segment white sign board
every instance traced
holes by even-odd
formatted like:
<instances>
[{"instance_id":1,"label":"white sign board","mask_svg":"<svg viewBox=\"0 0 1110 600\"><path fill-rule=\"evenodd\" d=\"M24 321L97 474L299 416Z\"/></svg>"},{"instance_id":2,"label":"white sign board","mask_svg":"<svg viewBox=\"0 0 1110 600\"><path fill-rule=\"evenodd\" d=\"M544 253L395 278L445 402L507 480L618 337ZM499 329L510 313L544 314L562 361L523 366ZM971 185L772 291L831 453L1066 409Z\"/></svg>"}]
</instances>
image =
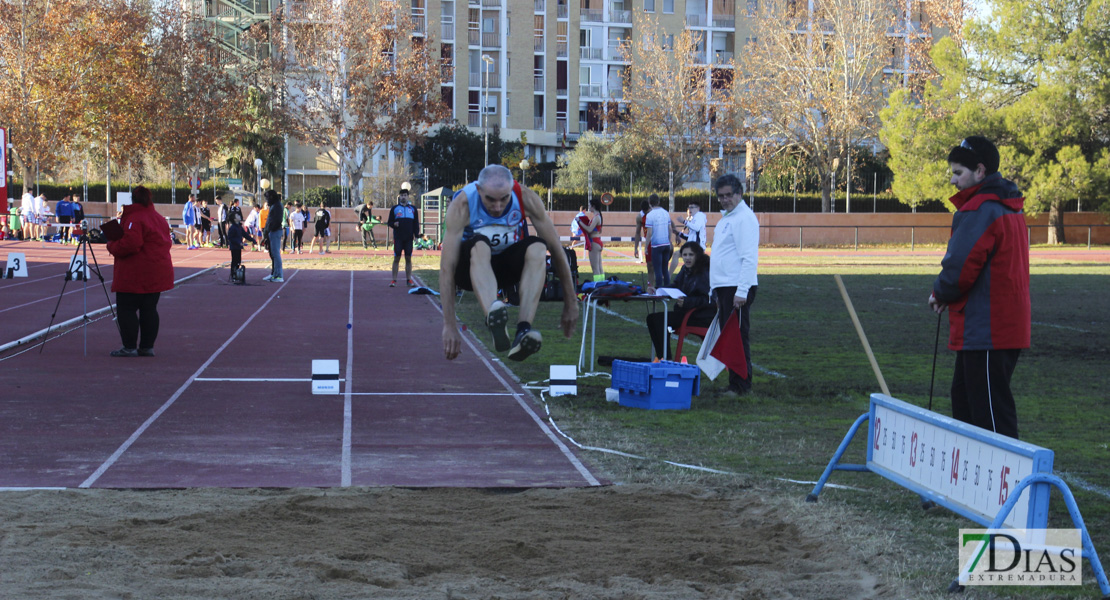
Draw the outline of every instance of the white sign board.
<instances>
[{"instance_id":1,"label":"white sign board","mask_svg":"<svg viewBox=\"0 0 1110 600\"><path fill-rule=\"evenodd\" d=\"M976 521L990 523L996 516L1014 488L1024 478L1033 473L1052 471L1053 451L975 427L881 394L872 394L867 468ZM1048 486L1036 484L1018 502L1003 524L1008 528L1044 528L1047 518Z\"/></svg>"},{"instance_id":2,"label":"white sign board","mask_svg":"<svg viewBox=\"0 0 1110 600\"><path fill-rule=\"evenodd\" d=\"M550 365L550 371L549 392L552 397L567 395L577 395L577 386L576 384L577 372L575 365Z\"/></svg>"},{"instance_id":3,"label":"white sign board","mask_svg":"<svg viewBox=\"0 0 1110 600\"><path fill-rule=\"evenodd\" d=\"M13 252L8 254L7 264L2 276L11 278L18 277L28 277L28 267L24 253Z\"/></svg>"},{"instance_id":4,"label":"white sign board","mask_svg":"<svg viewBox=\"0 0 1110 600\"><path fill-rule=\"evenodd\" d=\"M83 256L75 254L71 259L66 276L67 280L83 281L87 281L89 277L89 268Z\"/></svg>"},{"instance_id":5,"label":"white sign board","mask_svg":"<svg viewBox=\"0 0 1110 600\"><path fill-rule=\"evenodd\" d=\"M124 206L132 204L132 196L131 192L117 192L117 211L122 211Z\"/></svg>"},{"instance_id":6,"label":"white sign board","mask_svg":"<svg viewBox=\"0 0 1110 600\"><path fill-rule=\"evenodd\" d=\"M335 395L339 394L339 361L336 359L314 359L312 362L312 395Z\"/></svg>"}]
</instances>

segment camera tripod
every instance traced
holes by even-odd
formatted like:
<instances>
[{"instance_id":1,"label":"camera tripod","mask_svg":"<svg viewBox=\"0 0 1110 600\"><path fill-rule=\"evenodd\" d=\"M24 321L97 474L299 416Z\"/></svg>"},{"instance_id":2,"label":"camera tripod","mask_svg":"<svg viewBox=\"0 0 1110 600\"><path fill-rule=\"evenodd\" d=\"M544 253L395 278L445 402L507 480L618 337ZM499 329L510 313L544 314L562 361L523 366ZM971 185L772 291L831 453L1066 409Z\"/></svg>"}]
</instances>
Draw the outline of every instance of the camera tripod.
<instances>
[{"instance_id":1,"label":"camera tripod","mask_svg":"<svg viewBox=\"0 0 1110 600\"><path fill-rule=\"evenodd\" d=\"M84 330L84 351L87 356L87 326L89 322L87 290L89 272L94 273L99 281L108 303L108 307L118 328L119 326L115 311L96 257L89 241L87 233L82 233L78 239L78 243L65 276L64 282L41 345L40 350L41 355L47 341L68 282L72 280L79 280L83 282L83 320L81 326ZM93 263L89 264L88 260L91 255Z\"/></svg>"}]
</instances>

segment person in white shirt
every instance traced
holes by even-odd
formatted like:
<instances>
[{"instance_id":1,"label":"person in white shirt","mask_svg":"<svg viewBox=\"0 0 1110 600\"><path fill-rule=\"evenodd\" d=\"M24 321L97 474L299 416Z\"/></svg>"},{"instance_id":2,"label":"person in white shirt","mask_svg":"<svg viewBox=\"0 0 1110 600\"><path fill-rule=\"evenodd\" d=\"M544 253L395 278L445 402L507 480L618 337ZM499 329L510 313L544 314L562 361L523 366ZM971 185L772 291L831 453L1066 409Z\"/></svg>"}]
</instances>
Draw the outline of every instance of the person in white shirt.
<instances>
[{"instance_id":1,"label":"person in white shirt","mask_svg":"<svg viewBox=\"0 0 1110 600\"><path fill-rule=\"evenodd\" d=\"M673 251L673 246L671 242L672 223L668 211L660 207L660 197L656 194L652 194L649 198L649 202L652 208L645 218L645 230L650 246L651 263L654 276L654 288L669 287L670 283L670 274L668 267Z\"/></svg>"},{"instance_id":2,"label":"person in white shirt","mask_svg":"<svg viewBox=\"0 0 1110 600\"><path fill-rule=\"evenodd\" d=\"M303 250L303 236L305 224L305 217L302 211L303 206L299 202L295 205L295 209L291 211L289 219L292 230L293 236L290 247L292 252L301 254Z\"/></svg>"},{"instance_id":3,"label":"person in white shirt","mask_svg":"<svg viewBox=\"0 0 1110 600\"><path fill-rule=\"evenodd\" d=\"M743 377L729 369L729 384L725 395L732 396L749 393L752 385L752 364L750 342L750 308L756 296L759 235L759 223L753 212L743 201L743 187L738 177L730 173L719 177L713 185L722 208L722 216L715 226L710 267L710 286L718 308L719 325L723 327L734 310L740 311L740 329L747 365L747 376Z\"/></svg>"},{"instance_id":4,"label":"person in white shirt","mask_svg":"<svg viewBox=\"0 0 1110 600\"><path fill-rule=\"evenodd\" d=\"M676 244L680 247L687 242L693 242L699 244L704 251L707 247L706 238L706 231L707 219L705 214L700 211L700 201L694 200L688 204L686 218L681 222L675 221ZM672 278L676 275L681 264L679 253L675 253L668 268Z\"/></svg>"},{"instance_id":5,"label":"person in white shirt","mask_svg":"<svg viewBox=\"0 0 1110 600\"><path fill-rule=\"evenodd\" d=\"M21 202L21 213L25 235L24 239L28 240L32 240L38 237L37 215L34 196L28 191L23 194Z\"/></svg>"},{"instance_id":6,"label":"person in white shirt","mask_svg":"<svg viewBox=\"0 0 1110 600\"><path fill-rule=\"evenodd\" d=\"M260 219L260 213L258 207L257 202L251 200L251 210L245 222L245 227L251 237L252 249L256 251L260 249L261 240Z\"/></svg>"}]
</instances>

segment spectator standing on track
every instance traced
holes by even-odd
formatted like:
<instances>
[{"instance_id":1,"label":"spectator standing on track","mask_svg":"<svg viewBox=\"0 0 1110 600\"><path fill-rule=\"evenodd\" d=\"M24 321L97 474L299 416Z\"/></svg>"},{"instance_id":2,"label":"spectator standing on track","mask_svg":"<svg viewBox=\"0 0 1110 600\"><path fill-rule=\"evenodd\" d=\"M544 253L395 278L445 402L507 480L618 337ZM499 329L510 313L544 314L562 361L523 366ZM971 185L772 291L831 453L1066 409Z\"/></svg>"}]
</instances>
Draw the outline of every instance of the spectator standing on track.
<instances>
[{"instance_id":1,"label":"spectator standing on track","mask_svg":"<svg viewBox=\"0 0 1110 600\"><path fill-rule=\"evenodd\" d=\"M28 191L23 194L21 201L21 213L24 237L25 240L34 240L37 236L37 231L35 214L35 203L34 196Z\"/></svg>"},{"instance_id":2,"label":"spectator standing on track","mask_svg":"<svg viewBox=\"0 0 1110 600\"><path fill-rule=\"evenodd\" d=\"M445 356L449 361L459 356L462 341L455 316L456 286L464 290L473 290L484 313L498 352L508 351L508 358L519 361L539 351L543 342L540 332L531 328L545 280L547 253L563 287L564 308L561 317L562 332L569 338L575 329L579 313L572 274L555 226L544 209L543 203L535 192L514 182L510 170L500 165L489 165L481 171L477 182L469 184L455 194L446 215L446 231L442 246L440 281L444 325L442 334ZM520 306L516 336L510 341L508 335L509 307L498 299L498 288L507 289L515 284L519 287ZM538 236L529 236L527 222L530 218Z\"/></svg>"},{"instance_id":3,"label":"spectator standing on track","mask_svg":"<svg viewBox=\"0 0 1110 600\"><path fill-rule=\"evenodd\" d=\"M218 239L218 247L226 247L227 241L228 213L228 206L223 203L219 195L215 195L214 200L216 211L216 216Z\"/></svg>"},{"instance_id":4,"label":"spectator standing on track","mask_svg":"<svg viewBox=\"0 0 1110 600\"><path fill-rule=\"evenodd\" d=\"M157 309L160 293L172 289L174 285L173 266L170 254L172 243L168 223L153 207L151 192L142 185L132 191L132 204L125 206L120 221L124 233L121 239L107 242L107 250L115 258L112 290L116 295L118 321L123 347L110 353L114 357L154 356L153 348L158 334L160 321Z\"/></svg>"},{"instance_id":5,"label":"spectator standing on track","mask_svg":"<svg viewBox=\"0 0 1110 600\"><path fill-rule=\"evenodd\" d=\"M212 222L211 209L208 207L207 200L201 200L198 210L199 222L200 227L198 229L201 235L201 245L211 245L212 241L211 238Z\"/></svg>"},{"instance_id":6,"label":"spectator standing on track","mask_svg":"<svg viewBox=\"0 0 1110 600\"><path fill-rule=\"evenodd\" d=\"M389 210L388 225L393 231L395 256L392 265L392 279L389 287L395 287L401 254L404 253L406 278L409 287L414 287L415 283L412 279L412 268L411 257L413 249L413 244L419 229L418 217L416 208L409 203L409 183L405 181L398 197L398 203Z\"/></svg>"},{"instance_id":7,"label":"spectator standing on track","mask_svg":"<svg viewBox=\"0 0 1110 600\"><path fill-rule=\"evenodd\" d=\"M250 204L251 210L245 221L245 228L250 235L251 241L252 251L257 251L260 247L260 238L261 234L260 227L260 213L256 202L252 200Z\"/></svg>"},{"instance_id":8,"label":"spectator standing on track","mask_svg":"<svg viewBox=\"0 0 1110 600\"><path fill-rule=\"evenodd\" d=\"M56 220L59 225L68 225L73 223L73 206L70 200L71 196L67 195L57 202L55 208L55 216ZM71 236L71 227L61 227L60 231L63 243L69 243Z\"/></svg>"},{"instance_id":9,"label":"spectator standing on track","mask_svg":"<svg viewBox=\"0 0 1110 600\"><path fill-rule=\"evenodd\" d=\"M245 241L249 235L243 226L241 212L237 213L232 213L227 229L227 242L231 255L231 261L230 268L233 275L242 263L242 251Z\"/></svg>"},{"instance_id":10,"label":"spectator standing on track","mask_svg":"<svg viewBox=\"0 0 1110 600\"><path fill-rule=\"evenodd\" d=\"M283 210L282 225L283 227L282 252L287 252L287 246L291 253L292 247L291 228L290 215L293 207L292 202L285 202Z\"/></svg>"},{"instance_id":11,"label":"spectator standing on track","mask_svg":"<svg viewBox=\"0 0 1110 600\"><path fill-rule=\"evenodd\" d=\"M303 236L306 217L301 205L298 201L293 211L291 211L289 220L293 236L289 246L291 251L301 255L303 248Z\"/></svg>"},{"instance_id":12,"label":"spectator standing on track","mask_svg":"<svg viewBox=\"0 0 1110 600\"><path fill-rule=\"evenodd\" d=\"M651 210L646 214L644 227L650 246L651 262L655 288L670 286L670 273L667 267L674 249L671 240L672 224L669 212L660 206L660 197L656 194L652 194L649 199Z\"/></svg>"},{"instance_id":13,"label":"spectator standing on track","mask_svg":"<svg viewBox=\"0 0 1110 600\"><path fill-rule=\"evenodd\" d=\"M315 246L318 240L320 244L320 254L330 253L330 231L331 213L326 208L325 203L321 201L315 213L315 234L310 244L310 254L314 251Z\"/></svg>"},{"instance_id":14,"label":"spectator standing on track","mask_svg":"<svg viewBox=\"0 0 1110 600\"><path fill-rule=\"evenodd\" d=\"M196 237L197 214L195 204L191 194L183 208L182 217L186 240L187 249L192 250L197 248Z\"/></svg>"},{"instance_id":15,"label":"spectator standing on track","mask_svg":"<svg viewBox=\"0 0 1110 600\"><path fill-rule=\"evenodd\" d=\"M276 282L283 282L283 269L281 253L283 238L283 232L284 214L280 194L271 189L265 192L265 200L269 208L265 225L265 237L267 241L269 253L272 263L271 275L263 278L265 281Z\"/></svg>"},{"instance_id":16,"label":"spectator standing on track","mask_svg":"<svg viewBox=\"0 0 1110 600\"><path fill-rule=\"evenodd\" d=\"M647 214L651 211L651 206L648 200L641 201L641 209L636 218L636 230L634 236L634 257L641 263L647 262L650 269L650 242L643 239L645 231L645 223ZM641 245L644 250L641 255Z\"/></svg>"},{"instance_id":17,"label":"spectator standing on track","mask_svg":"<svg viewBox=\"0 0 1110 600\"><path fill-rule=\"evenodd\" d=\"M756 296L758 284L757 279L759 234L759 224L755 215L743 200L743 187L738 177L730 173L719 177L714 185L722 210L722 216L715 226L710 271L710 285L716 302L719 325L723 328L734 310L739 312L740 330L747 368L746 378L729 369L729 382L725 396L736 396L750 392L752 384L752 365L750 339L750 308Z\"/></svg>"},{"instance_id":18,"label":"spectator standing on track","mask_svg":"<svg viewBox=\"0 0 1110 600\"><path fill-rule=\"evenodd\" d=\"M957 353L951 391L953 418L1013 438L1018 438L1016 406L1009 384L1022 350L1030 347L1031 323L1028 232L1023 212L1024 199L1016 185L999 174L1000 157L996 146L985 137L971 135L950 151L947 159L952 173L951 182L959 192L949 199L957 209L953 216L950 241L928 303L938 315L949 307L950 334L948 347Z\"/></svg>"},{"instance_id":19,"label":"spectator standing on track","mask_svg":"<svg viewBox=\"0 0 1110 600\"><path fill-rule=\"evenodd\" d=\"M240 201L238 197L233 197L233 198L228 209L228 222L230 223L234 215L239 215L239 223L242 224L245 222L245 214L244 216L240 205Z\"/></svg>"}]
</instances>

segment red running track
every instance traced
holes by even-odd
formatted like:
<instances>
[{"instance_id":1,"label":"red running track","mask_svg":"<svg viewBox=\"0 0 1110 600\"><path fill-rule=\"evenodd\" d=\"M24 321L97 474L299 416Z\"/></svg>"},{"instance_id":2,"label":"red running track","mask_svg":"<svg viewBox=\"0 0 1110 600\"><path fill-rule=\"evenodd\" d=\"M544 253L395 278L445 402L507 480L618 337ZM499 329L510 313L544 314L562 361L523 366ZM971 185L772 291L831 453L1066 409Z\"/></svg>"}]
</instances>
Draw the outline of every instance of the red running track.
<instances>
[{"instance_id":1,"label":"red running track","mask_svg":"<svg viewBox=\"0 0 1110 600\"><path fill-rule=\"evenodd\" d=\"M6 401L0 404L0 488L55 487L161 488L166 487L291 487L376 486L559 487L603 484L543 422L525 391L477 345L470 344L455 362L442 359L438 306L426 296L407 294L405 288L389 288L387 272L297 271L287 267L285 284L227 285L223 273L205 273L164 294L160 303L161 327L154 358L110 358L107 353L120 345L112 319L104 318L89 323L87 356L80 328L47 343L41 355L36 348L17 348L0 357L0 378ZM339 359L344 385L339 396L311 395L309 381L313 358ZM251 268L249 280L258 281L263 270Z\"/></svg>"}]
</instances>

